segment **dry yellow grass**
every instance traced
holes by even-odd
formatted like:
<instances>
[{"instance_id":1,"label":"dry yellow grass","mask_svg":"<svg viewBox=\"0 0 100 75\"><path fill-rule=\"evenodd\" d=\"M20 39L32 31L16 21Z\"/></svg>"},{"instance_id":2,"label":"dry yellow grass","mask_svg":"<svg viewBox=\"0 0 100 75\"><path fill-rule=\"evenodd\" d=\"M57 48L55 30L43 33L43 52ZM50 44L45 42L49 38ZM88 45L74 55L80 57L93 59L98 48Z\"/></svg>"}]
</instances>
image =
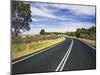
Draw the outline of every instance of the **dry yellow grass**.
<instances>
[{"instance_id":1,"label":"dry yellow grass","mask_svg":"<svg viewBox=\"0 0 100 75\"><path fill-rule=\"evenodd\" d=\"M94 46L96 46L96 40L85 39L73 37L71 36L66 36L69 38L73 38L81 40L86 42Z\"/></svg>"},{"instance_id":2,"label":"dry yellow grass","mask_svg":"<svg viewBox=\"0 0 100 75\"><path fill-rule=\"evenodd\" d=\"M94 46L96 46L96 40L92 40L86 39L79 39L86 42Z\"/></svg>"},{"instance_id":3,"label":"dry yellow grass","mask_svg":"<svg viewBox=\"0 0 100 75\"><path fill-rule=\"evenodd\" d=\"M51 46L60 42L64 40L66 38L57 38L59 39L49 40L42 40L37 42L33 42L28 44L24 44L18 45L20 44L13 44L12 47L12 59L14 59L27 55L31 53L33 53L37 51L42 50L44 48Z\"/></svg>"}]
</instances>

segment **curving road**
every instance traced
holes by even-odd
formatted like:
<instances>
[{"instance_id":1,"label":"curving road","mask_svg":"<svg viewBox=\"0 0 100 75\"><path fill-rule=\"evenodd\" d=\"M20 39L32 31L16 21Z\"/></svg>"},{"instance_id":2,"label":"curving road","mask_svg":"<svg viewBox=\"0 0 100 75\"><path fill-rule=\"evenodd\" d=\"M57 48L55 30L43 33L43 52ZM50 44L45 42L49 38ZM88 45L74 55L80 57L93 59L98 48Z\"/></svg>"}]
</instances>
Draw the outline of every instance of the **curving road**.
<instances>
[{"instance_id":1,"label":"curving road","mask_svg":"<svg viewBox=\"0 0 100 75\"><path fill-rule=\"evenodd\" d=\"M50 72L60 71L64 71L79 70L92 69L96 69L96 51L95 47L94 47L79 40L72 38L68 38L70 39L67 39L60 43L43 50L39 52L34 53L28 56L12 62L12 74L17 74L32 73Z\"/></svg>"}]
</instances>

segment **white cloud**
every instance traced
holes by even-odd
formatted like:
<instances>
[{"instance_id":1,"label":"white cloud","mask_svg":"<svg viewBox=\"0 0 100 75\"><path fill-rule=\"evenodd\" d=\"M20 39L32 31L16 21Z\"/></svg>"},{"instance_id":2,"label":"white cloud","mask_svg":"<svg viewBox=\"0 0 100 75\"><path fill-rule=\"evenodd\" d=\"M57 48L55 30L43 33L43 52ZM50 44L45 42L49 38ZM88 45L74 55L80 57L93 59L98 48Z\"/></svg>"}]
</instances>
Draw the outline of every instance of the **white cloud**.
<instances>
[{"instance_id":1,"label":"white cloud","mask_svg":"<svg viewBox=\"0 0 100 75\"><path fill-rule=\"evenodd\" d=\"M31 24L31 26L30 24L31 28L38 28L47 27L45 25L41 24Z\"/></svg>"},{"instance_id":2,"label":"white cloud","mask_svg":"<svg viewBox=\"0 0 100 75\"><path fill-rule=\"evenodd\" d=\"M82 5L78 6L77 5L75 6L70 6L69 9L70 9L77 14L84 15L93 15L94 17L95 13L95 7L91 6L80 6Z\"/></svg>"},{"instance_id":3,"label":"white cloud","mask_svg":"<svg viewBox=\"0 0 100 75\"><path fill-rule=\"evenodd\" d=\"M70 22L68 23L64 22L66 23L63 22L59 24L63 27L60 27L61 30L63 30L63 32L70 31L68 32L72 31L76 31L77 28L91 28L89 27L96 26L91 23L87 23L77 22Z\"/></svg>"},{"instance_id":4,"label":"white cloud","mask_svg":"<svg viewBox=\"0 0 100 75\"><path fill-rule=\"evenodd\" d=\"M29 31L27 31L22 34L39 34L39 33L41 29L42 28L33 28Z\"/></svg>"},{"instance_id":5,"label":"white cloud","mask_svg":"<svg viewBox=\"0 0 100 75\"><path fill-rule=\"evenodd\" d=\"M95 15L95 6L82 5L72 5L68 4L67 6L67 4L63 4L59 5L60 4L55 4L52 6L57 7L61 9L68 9L72 11L74 13L79 14L83 15L81 14L86 15Z\"/></svg>"},{"instance_id":6,"label":"white cloud","mask_svg":"<svg viewBox=\"0 0 100 75\"><path fill-rule=\"evenodd\" d=\"M71 20L69 18L65 18L57 16L56 16L53 14L52 14L51 10L48 9L44 7L41 8L31 7L32 15L35 16L33 15L37 16L41 16L51 18L62 20ZM38 19L32 18L33 21L43 20L42 19Z\"/></svg>"},{"instance_id":7,"label":"white cloud","mask_svg":"<svg viewBox=\"0 0 100 75\"><path fill-rule=\"evenodd\" d=\"M47 11L45 11L39 8L33 7L31 7L32 15L38 16L36 15L40 16L52 18L56 18L57 17Z\"/></svg>"},{"instance_id":8,"label":"white cloud","mask_svg":"<svg viewBox=\"0 0 100 75\"><path fill-rule=\"evenodd\" d=\"M33 16L35 15L36 16L38 15L38 16L49 17L49 18L59 19L59 20L73 20L68 18L63 18L63 17L55 16L54 14L52 14L52 12L51 12L52 10L50 10L44 7L41 7L41 8L31 7L32 14ZM35 19L35 18L32 18L32 21L38 21L38 20L42 20L42 19ZM55 12L53 11L53 12Z\"/></svg>"},{"instance_id":9,"label":"white cloud","mask_svg":"<svg viewBox=\"0 0 100 75\"><path fill-rule=\"evenodd\" d=\"M60 9L69 9L71 13L76 14L80 16L83 15L90 15L95 16L95 6L91 6L81 5L76 5L62 4L50 4L42 3L44 4L38 3L36 4L41 8L32 7L34 6L31 7L32 13L32 15L36 15L46 17L53 18L61 20L74 20L71 18L65 18L60 16L56 16L53 14L51 13L56 12ZM58 9L53 10L55 9L49 9L46 7L54 7ZM83 16L83 17L84 17L85 16ZM34 19L33 18L33 20L34 20Z\"/></svg>"},{"instance_id":10,"label":"white cloud","mask_svg":"<svg viewBox=\"0 0 100 75\"><path fill-rule=\"evenodd\" d=\"M34 22L37 22L38 20L39 19L32 18L33 23Z\"/></svg>"},{"instance_id":11,"label":"white cloud","mask_svg":"<svg viewBox=\"0 0 100 75\"><path fill-rule=\"evenodd\" d=\"M61 32L74 31L78 28L88 28L94 25L91 23L81 22L59 22L59 24L57 23L56 27L49 27L49 25L45 26L47 25L37 25L32 28L31 26L31 30L27 32L24 33L36 34L39 34L40 30L43 29L44 29L49 32ZM59 9L67 9L71 10L72 13L79 15L95 15L95 7L93 6L88 6L74 5L68 5L60 4L62 5L56 4L51 4L51 6L56 7ZM66 18L58 16L56 16L53 14L52 13L52 12L56 12L58 10L53 11L55 10L52 10L48 9L44 6L40 8L32 7L31 6L32 15L38 16L37 15L39 16L48 17L52 19L53 18L63 20L72 20L73 21L73 19L71 18ZM32 18L32 20L37 22L37 24L39 20L43 20L42 19L38 19Z\"/></svg>"},{"instance_id":12,"label":"white cloud","mask_svg":"<svg viewBox=\"0 0 100 75\"><path fill-rule=\"evenodd\" d=\"M42 25L44 26L40 25L39 25L32 27L30 31L24 32L24 34L39 34L40 30L43 29L44 29L48 32L65 32L76 31L77 28L89 28L93 26L96 26L90 23L87 23L75 22L70 23L72 22L69 23L65 22L61 22L55 27L51 26L53 27L49 27Z\"/></svg>"}]
</instances>

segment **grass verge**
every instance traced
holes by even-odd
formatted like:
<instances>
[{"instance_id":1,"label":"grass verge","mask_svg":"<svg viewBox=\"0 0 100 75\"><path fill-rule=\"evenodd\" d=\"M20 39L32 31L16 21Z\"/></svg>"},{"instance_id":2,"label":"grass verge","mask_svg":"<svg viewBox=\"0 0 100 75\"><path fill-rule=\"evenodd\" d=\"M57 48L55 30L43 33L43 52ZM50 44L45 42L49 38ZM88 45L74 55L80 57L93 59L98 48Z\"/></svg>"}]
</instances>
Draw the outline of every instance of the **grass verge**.
<instances>
[{"instance_id":1,"label":"grass verge","mask_svg":"<svg viewBox=\"0 0 100 75\"><path fill-rule=\"evenodd\" d=\"M86 42L94 46L96 46L96 40L92 40L86 39L79 39Z\"/></svg>"},{"instance_id":2,"label":"grass verge","mask_svg":"<svg viewBox=\"0 0 100 75\"><path fill-rule=\"evenodd\" d=\"M26 43L16 44L12 44L12 60L13 60L20 57L27 55L31 53L33 53L37 51L42 50L44 48L51 46L60 42L64 40L66 38L61 37L63 38L59 38L51 40L39 40L38 42Z\"/></svg>"},{"instance_id":3,"label":"grass verge","mask_svg":"<svg viewBox=\"0 0 100 75\"><path fill-rule=\"evenodd\" d=\"M78 38L79 40L84 41L94 46L96 46L96 40L92 40L88 39ZM75 38L77 37L68 36L67 37L71 38Z\"/></svg>"}]
</instances>

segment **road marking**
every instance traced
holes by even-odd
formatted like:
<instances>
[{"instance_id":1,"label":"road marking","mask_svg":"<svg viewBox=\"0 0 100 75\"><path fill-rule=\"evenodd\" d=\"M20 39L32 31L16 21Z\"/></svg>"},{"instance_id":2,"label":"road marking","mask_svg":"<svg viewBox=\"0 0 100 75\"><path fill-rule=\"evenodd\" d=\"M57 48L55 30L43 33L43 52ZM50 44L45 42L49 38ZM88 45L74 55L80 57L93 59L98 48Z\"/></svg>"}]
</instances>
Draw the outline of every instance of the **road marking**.
<instances>
[{"instance_id":1,"label":"road marking","mask_svg":"<svg viewBox=\"0 0 100 75\"><path fill-rule=\"evenodd\" d=\"M62 71L65 65L65 63L66 63L71 51L73 46L73 41L74 43L73 39L70 40L72 41L66 53L58 66L55 71Z\"/></svg>"},{"instance_id":2,"label":"road marking","mask_svg":"<svg viewBox=\"0 0 100 75\"><path fill-rule=\"evenodd\" d=\"M47 50L57 46L58 45L64 42L65 40L61 42L59 42L59 43L49 47L36 53L28 56L16 61L11 63L12 64L14 64L24 60L36 55L41 53Z\"/></svg>"},{"instance_id":3,"label":"road marking","mask_svg":"<svg viewBox=\"0 0 100 75\"><path fill-rule=\"evenodd\" d=\"M96 48L85 42L85 41L82 41L84 43L92 48L93 48L94 51ZM81 40L80 40L81 41Z\"/></svg>"}]
</instances>

